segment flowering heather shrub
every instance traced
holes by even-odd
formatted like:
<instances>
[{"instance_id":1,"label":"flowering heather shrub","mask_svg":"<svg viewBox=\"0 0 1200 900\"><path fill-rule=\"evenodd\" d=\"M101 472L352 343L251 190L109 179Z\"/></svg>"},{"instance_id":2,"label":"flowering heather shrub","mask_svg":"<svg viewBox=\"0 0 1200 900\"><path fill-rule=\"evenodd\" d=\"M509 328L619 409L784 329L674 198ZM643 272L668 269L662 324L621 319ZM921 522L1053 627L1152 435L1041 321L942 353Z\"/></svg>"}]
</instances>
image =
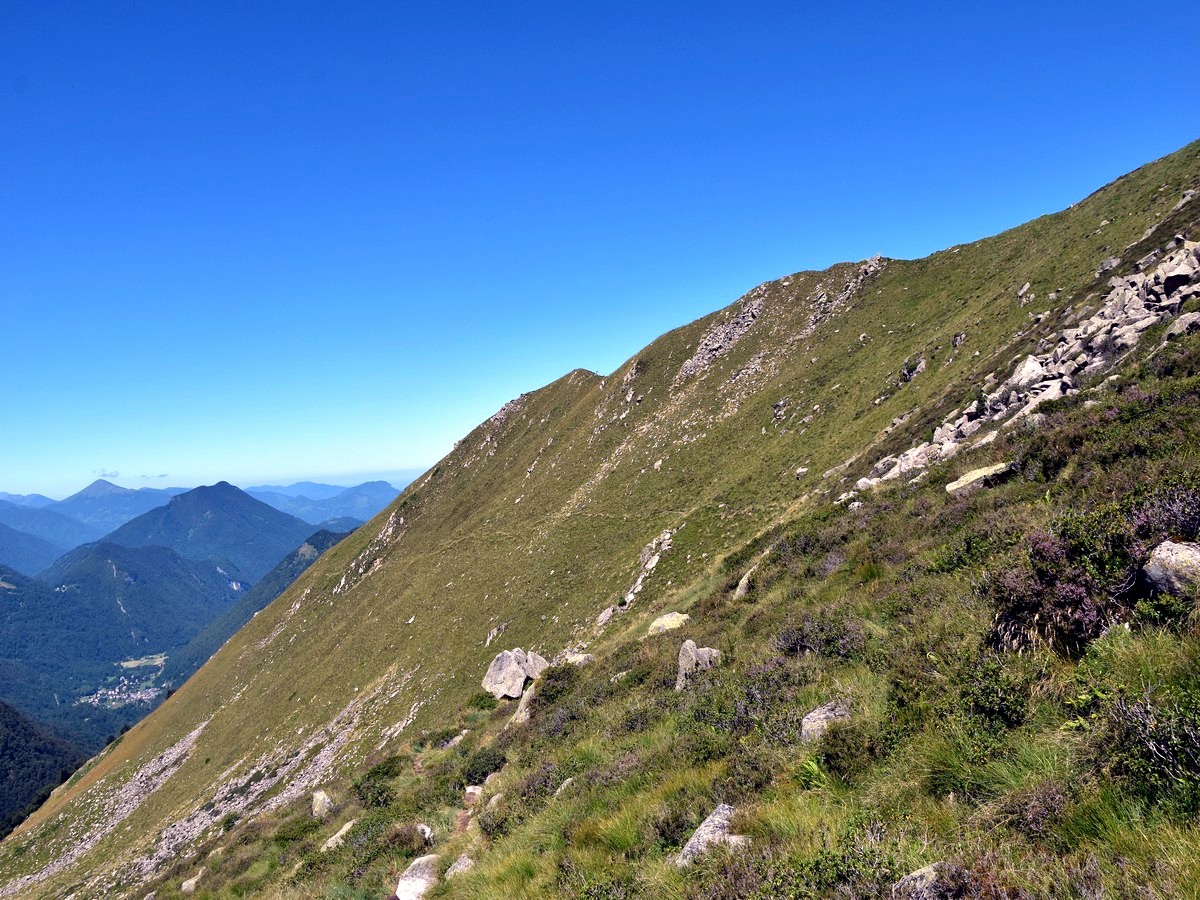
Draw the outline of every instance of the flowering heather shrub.
<instances>
[{"instance_id":1,"label":"flowering heather shrub","mask_svg":"<svg viewBox=\"0 0 1200 900\"><path fill-rule=\"evenodd\" d=\"M1148 492L1081 513L1066 514L1050 531L1035 532L1027 539L1024 556L1010 568L992 575L984 589L997 608L991 634L992 642L997 648L1019 650L1042 642L1064 656L1076 656L1111 623L1128 618L1137 598L1137 574L1154 547L1166 539L1195 540L1200 533L1200 476L1191 474L1164 482Z\"/></svg>"},{"instance_id":2,"label":"flowering heather shrub","mask_svg":"<svg viewBox=\"0 0 1200 900\"><path fill-rule=\"evenodd\" d=\"M797 625L783 629L774 642L779 652L797 656L812 653L839 659L851 659L861 654L866 644L866 634L860 619L840 610L821 609L817 614L805 613Z\"/></svg>"}]
</instances>

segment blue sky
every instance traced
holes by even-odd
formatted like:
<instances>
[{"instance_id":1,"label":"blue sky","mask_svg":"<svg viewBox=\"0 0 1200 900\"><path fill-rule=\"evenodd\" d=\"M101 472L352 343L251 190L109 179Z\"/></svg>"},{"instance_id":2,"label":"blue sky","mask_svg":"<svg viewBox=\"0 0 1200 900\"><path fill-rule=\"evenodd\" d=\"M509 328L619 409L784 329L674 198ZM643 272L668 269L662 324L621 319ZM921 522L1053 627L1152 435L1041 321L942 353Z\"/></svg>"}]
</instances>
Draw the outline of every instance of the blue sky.
<instances>
[{"instance_id":1,"label":"blue sky","mask_svg":"<svg viewBox=\"0 0 1200 900\"><path fill-rule=\"evenodd\" d=\"M1073 202L1115 177L1200 136L1199 118L1180 92L1194 81L1194 59L1162 36L1168 19L1115 4L858 4L842 11L796 3L540 3L70 2L8 0L0 6L0 285L7 364L0 490L65 495L101 475L132 487L320 479L348 483L429 465L506 400L580 366L607 373L663 331L725 305L760 281L873 253L908 258L998 231Z\"/></svg>"}]
</instances>

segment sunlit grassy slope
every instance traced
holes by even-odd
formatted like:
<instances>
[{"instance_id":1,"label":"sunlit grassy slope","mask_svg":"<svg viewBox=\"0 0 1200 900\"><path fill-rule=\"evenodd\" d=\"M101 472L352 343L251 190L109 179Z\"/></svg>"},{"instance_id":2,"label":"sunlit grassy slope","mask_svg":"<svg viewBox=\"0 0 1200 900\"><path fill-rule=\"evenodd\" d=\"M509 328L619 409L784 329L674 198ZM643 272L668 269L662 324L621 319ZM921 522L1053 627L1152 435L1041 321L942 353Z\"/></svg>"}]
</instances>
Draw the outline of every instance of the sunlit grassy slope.
<instances>
[{"instance_id":1,"label":"sunlit grassy slope","mask_svg":"<svg viewBox=\"0 0 1200 900\"><path fill-rule=\"evenodd\" d=\"M853 509L832 503L880 458L926 440L944 415L977 397L987 375L1008 376L1017 360L1108 290L1100 261L1119 256L1125 266L1194 225L1200 206L1178 202L1200 183L1200 145L1193 144L1112 184L1064 212L918 260L846 264L766 282L726 309L662 336L609 376L578 370L513 402L476 429L383 513L328 552L166 702L68 783L0 849L0 895L52 896L169 895L204 867L200 889L217 895L382 896L416 849L400 827L422 819L434 826L444 866L464 850L479 861L474 873L440 887L447 896L806 896L850 885L861 894L889 890L893 877L940 858L998 880L1056 859L1057 873L1088 868L1088 840L1122 852L1145 874L1161 852L1172 879L1194 878L1195 824L1184 815L1132 830L1116 822L1145 808L1085 760L1091 706L1067 707L1079 663L1040 653L987 657L988 573L1026 539L1097 492L1117 496L1194 466L1187 364L1137 375L1174 384L1171 405L1154 410L1177 430L1151 464L1121 462L1120 452L1087 464L1113 476L1081 481L1086 438L1066 448L1066 466L1034 468L995 491L953 504L941 487L967 468L1034 451L1060 429L1102 427L1083 394L1061 405L1043 432L1010 429L1000 441L944 464L917 486L899 482ZM490 712L478 697L480 679L497 650L521 646L549 657L574 647L597 656L589 666L558 671L529 725L500 734L510 709ZM685 882L668 859L719 798L735 802L752 849L743 855L714 854ZM1016 827L1019 791L1094 774L1094 790L1053 801L1057 815L1074 816L1047 849ZM507 799L453 837L464 769L483 746L498 746L508 761L500 776ZM797 717L835 695L851 703L854 726L821 751L795 744ZM686 635L726 653L705 689L674 693L674 656ZM1193 658L1194 640L1178 629L1128 637L1167 669ZM597 615L623 598L644 568L644 549L667 529L672 542L629 606L597 630ZM1113 637L1105 646L1113 684L1133 682L1134 652ZM341 805L330 824L311 824L304 809L314 787L327 787ZM688 630L643 641L648 622L669 609L691 613ZM321 855L316 847L351 816L361 820L344 849ZM835 636L805 656L784 632L807 629ZM471 734L452 751L432 745L465 727ZM757 562L746 596L734 599L734 585ZM550 798L565 777L576 777L576 792ZM1126 877L1100 862L1097 880ZM993 681L970 687L983 665Z\"/></svg>"}]
</instances>

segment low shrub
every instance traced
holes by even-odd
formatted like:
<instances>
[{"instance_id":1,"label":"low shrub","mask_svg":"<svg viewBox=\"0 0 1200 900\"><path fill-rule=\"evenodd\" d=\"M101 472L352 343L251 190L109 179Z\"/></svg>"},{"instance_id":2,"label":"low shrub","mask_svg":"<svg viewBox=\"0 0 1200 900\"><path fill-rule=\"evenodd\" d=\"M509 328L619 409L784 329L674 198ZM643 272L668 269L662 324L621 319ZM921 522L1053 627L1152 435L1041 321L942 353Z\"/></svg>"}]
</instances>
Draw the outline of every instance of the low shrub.
<instances>
[{"instance_id":1,"label":"low shrub","mask_svg":"<svg viewBox=\"0 0 1200 900\"><path fill-rule=\"evenodd\" d=\"M500 770L507 763L507 758L503 750L495 747L485 747L476 751L465 761L460 774L460 782L464 785L475 785L482 784L489 775Z\"/></svg>"},{"instance_id":2,"label":"low shrub","mask_svg":"<svg viewBox=\"0 0 1200 900\"><path fill-rule=\"evenodd\" d=\"M816 613L805 613L798 623L782 630L775 640L775 646L778 652L794 656L811 653L843 660L855 658L861 654L866 644L866 632L860 619L844 610L825 608Z\"/></svg>"},{"instance_id":3,"label":"low shrub","mask_svg":"<svg viewBox=\"0 0 1200 900\"><path fill-rule=\"evenodd\" d=\"M1184 816L1200 813L1200 690L1193 689L1157 698L1149 691L1135 701L1119 695L1111 706L1100 747L1103 757L1110 760L1113 770L1126 778L1131 790L1149 800Z\"/></svg>"}]
</instances>

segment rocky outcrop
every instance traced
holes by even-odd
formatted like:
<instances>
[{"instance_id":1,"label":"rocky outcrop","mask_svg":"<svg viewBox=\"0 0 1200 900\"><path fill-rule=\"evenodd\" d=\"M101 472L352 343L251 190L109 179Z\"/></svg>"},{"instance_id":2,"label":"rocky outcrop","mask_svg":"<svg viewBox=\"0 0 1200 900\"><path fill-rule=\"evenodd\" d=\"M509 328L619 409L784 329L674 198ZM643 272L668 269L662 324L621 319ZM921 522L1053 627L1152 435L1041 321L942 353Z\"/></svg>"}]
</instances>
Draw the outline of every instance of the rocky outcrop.
<instances>
[{"instance_id":1,"label":"rocky outcrop","mask_svg":"<svg viewBox=\"0 0 1200 900\"><path fill-rule=\"evenodd\" d=\"M694 640L688 639L682 644L678 658L678 670L675 691L682 691L696 672L710 669L719 664L722 655L720 651L714 648L698 647Z\"/></svg>"},{"instance_id":2,"label":"rocky outcrop","mask_svg":"<svg viewBox=\"0 0 1200 900\"><path fill-rule=\"evenodd\" d=\"M474 860L464 853L458 857L458 858L447 870L444 877L450 879L466 872L473 868L475 864Z\"/></svg>"},{"instance_id":3,"label":"rocky outcrop","mask_svg":"<svg viewBox=\"0 0 1200 900\"><path fill-rule=\"evenodd\" d=\"M751 292L739 307L724 320L712 325L701 338L692 356L684 362L675 378L675 383L679 384L707 368L718 358L726 353L753 327L763 308L763 292L760 288Z\"/></svg>"},{"instance_id":4,"label":"rocky outcrop","mask_svg":"<svg viewBox=\"0 0 1200 900\"><path fill-rule=\"evenodd\" d=\"M316 819L325 820L333 810L333 802L329 795L323 790L318 790L312 793L311 815Z\"/></svg>"},{"instance_id":5,"label":"rocky outcrop","mask_svg":"<svg viewBox=\"0 0 1200 900\"><path fill-rule=\"evenodd\" d=\"M800 740L803 744L819 740L834 722L848 720L850 717L848 704L843 700L836 700L825 704L811 711L802 719Z\"/></svg>"},{"instance_id":6,"label":"rocky outcrop","mask_svg":"<svg viewBox=\"0 0 1200 900\"><path fill-rule=\"evenodd\" d=\"M664 633L668 631L675 630L686 624L690 619L689 615L677 612L669 612L655 619L650 625L647 632L648 636L651 636Z\"/></svg>"},{"instance_id":7,"label":"rocky outcrop","mask_svg":"<svg viewBox=\"0 0 1200 900\"><path fill-rule=\"evenodd\" d=\"M658 565L663 555L670 551L674 534L679 529L667 529L662 532L642 549L639 561L640 565L638 573L630 587L622 598L621 607L627 607L631 605L642 590L646 580Z\"/></svg>"},{"instance_id":8,"label":"rocky outcrop","mask_svg":"<svg viewBox=\"0 0 1200 900\"><path fill-rule=\"evenodd\" d=\"M720 845L740 846L749 843L749 837L731 834L730 829L730 822L736 810L732 806L722 803L706 818L693 834L676 858L675 865L679 868L683 868L691 864L694 860L713 847Z\"/></svg>"},{"instance_id":9,"label":"rocky outcrop","mask_svg":"<svg viewBox=\"0 0 1200 900\"><path fill-rule=\"evenodd\" d=\"M878 461L870 473L857 481L855 489L862 491L955 456L972 438L976 447L984 442L974 435L987 426L1012 423L1030 415L1045 402L1078 393L1079 378L1107 367L1116 357L1132 348L1146 330L1179 313L1183 303L1200 295L1200 244L1176 236L1160 255L1148 254L1130 274L1113 277L1099 309L1076 325L1059 333L1050 349L1021 359L1010 375L997 383L997 376L988 376L993 388L962 409L953 411L934 431L932 440ZM1182 317L1168 333L1168 337L1200 327L1200 318L1190 319L1195 313Z\"/></svg>"},{"instance_id":10,"label":"rocky outcrop","mask_svg":"<svg viewBox=\"0 0 1200 900\"><path fill-rule=\"evenodd\" d=\"M1011 471L1011 464L1006 462L969 471L954 481L946 485L945 491L953 496L964 496L982 488L993 485L1005 475Z\"/></svg>"},{"instance_id":11,"label":"rocky outcrop","mask_svg":"<svg viewBox=\"0 0 1200 900\"><path fill-rule=\"evenodd\" d=\"M407 868L399 879L395 893L396 900L421 900L436 886L438 879L438 868L439 856L434 853L415 859Z\"/></svg>"},{"instance_id":12,"label":"rocky outcrop","mask_svg":"<svg viewBox=\"0 0 1200 900\"><path fill-rule=\"evenodd\" d=\"M482 688L498 699L521 697L527 680L537 678L549 665L548 661L532 650L528 654L519 647L512 650L501 651L493 660L482 682Z\"/></svg>"},{"instance_id":13,"label":"rocky outcrop","mask_svg":"<svg viewBox=\"0 0 1200 900\"><path fill-rule=\"evenodd\" d=\"M1200 587L1200 543L1165 541L1154 548L1142 571L1146 580L1154 590L1178 596L1187 596L1195 594Z\"/></svg>"}]
</instances>

